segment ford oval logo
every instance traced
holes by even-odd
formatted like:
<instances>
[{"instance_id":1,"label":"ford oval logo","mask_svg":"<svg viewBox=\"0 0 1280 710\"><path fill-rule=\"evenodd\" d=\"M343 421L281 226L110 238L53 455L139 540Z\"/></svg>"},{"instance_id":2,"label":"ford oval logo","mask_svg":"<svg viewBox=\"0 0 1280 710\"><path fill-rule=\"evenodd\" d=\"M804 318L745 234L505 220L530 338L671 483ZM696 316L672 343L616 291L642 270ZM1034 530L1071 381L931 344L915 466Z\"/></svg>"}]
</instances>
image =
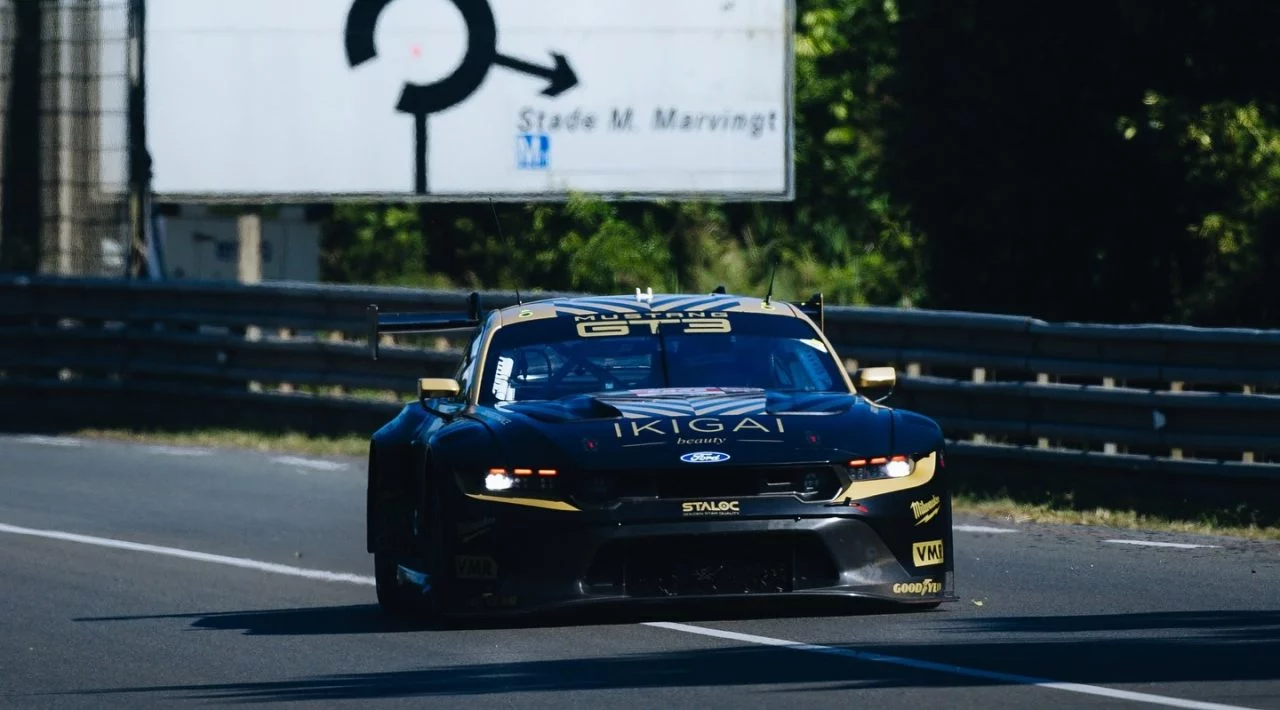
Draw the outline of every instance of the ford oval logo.
<instances>
[{"instance_id":1,"label":"ford oval logo","mask_svg":"<svg viewBox=\"0 0 1280 710\"><path fill-rule=\"evenodd\" d=\"M730 455L719 452L702 451L704 452L693 452L684 454L680 457L681 461L688 463L713 463L726 461L730 459Z\"/></svg>"}]
</instances>

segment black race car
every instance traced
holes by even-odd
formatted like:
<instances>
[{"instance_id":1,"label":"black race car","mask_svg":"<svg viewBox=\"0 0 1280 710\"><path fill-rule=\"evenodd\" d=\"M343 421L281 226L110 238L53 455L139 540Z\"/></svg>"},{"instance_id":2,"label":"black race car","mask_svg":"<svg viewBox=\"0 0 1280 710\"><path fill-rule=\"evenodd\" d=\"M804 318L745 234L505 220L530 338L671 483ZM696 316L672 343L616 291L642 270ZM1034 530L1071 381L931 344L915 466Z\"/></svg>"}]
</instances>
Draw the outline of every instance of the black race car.
<instances>
[{"instance_id":1,"label":"black race car","mask_svg":"<svg viewBox=\"0 0 1280 710\"><path fill-rule=\"evenodd\" d=\"M950 501L943 471L944 437L934 420L879 404L896 382L893 368L866 368L850 376L822 331L822 296L799 305L718 292L711 294L558 298L481 312L474 294L470 314L383 314L370 307L374 358L379 334L475 329L453 379L420 379L418 398L372 436L368 465L367 550L374 555L378 603L392 615L494 613L586 604L767 595L864 597L926 607L954 599Z\"/></svg>"}]
</instances>

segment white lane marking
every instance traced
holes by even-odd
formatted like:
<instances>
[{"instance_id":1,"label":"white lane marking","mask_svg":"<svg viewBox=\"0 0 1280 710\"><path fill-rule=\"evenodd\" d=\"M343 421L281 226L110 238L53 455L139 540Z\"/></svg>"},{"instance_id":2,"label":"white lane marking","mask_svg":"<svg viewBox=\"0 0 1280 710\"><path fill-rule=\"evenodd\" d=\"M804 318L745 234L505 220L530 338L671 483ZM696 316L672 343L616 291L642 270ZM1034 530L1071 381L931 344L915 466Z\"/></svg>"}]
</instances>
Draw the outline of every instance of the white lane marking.
<instances>
[{"instance_id":1,"label":"white lane marking","mask_svg":"<svg viewBox=\"0 0 1280 710\"><path fill-rule=\"evenodd\" d=\"M1181 543L1151 541L1127 539L1110 539L1103 541L1109 543L1171 548L1189 549L1202 548L1216 548L1220 546L1216 545L1212 545Z\"/></svg>"},{"instance_id":2,"label":"white lane marking","mask_svg":"<svg viewBox=\"0 0 1280 710\"><path fill-rule=\"evenodd\" d=\"M82 441L77 439L66 437L58 437L35 435L27 435L16 438L18 442L31 444L64 447L78 447L83 445Z\"/></svg>"},{"instance_id":3,"label":"white lane marking","mask_svg":"<svg viewBox=\"0 0 1280 710\"><path fill-rule=\"evenodd\" d=\"M838 647L811 644L671 622L644 622L644 625L681 632L741 642L844 657L857 660L890 664L917 669L984 679L1019 685L1026 685L1115 699L1121 699L1158 705L1196 710L1254 710L1245 707L1198 701L1083 684L1060 682L1047 679L985 670Z\"/></svg>"},{"instance_id":4,"label":"white lane marking","mask_svg":"<svg viewBox=\"0 0 1280 710\"><path fill-rule=\"evenodd\" d=\"M643 622L647 626L729 640L844 657L864 661L884 663L918 669L1097 696L1193 710L1255 710L1247 707L1197 701L1082 684L1060 682L1047 679L984 670L837 647L804 643L670 622ZM0 523L0 532L155 554L324 581L374 586L374 577L295 567L249 559L217 555L188 550L57 531L33 529Z\"/></svg>"},{"instance_id":5,"label":"white lane marking","mask_svg":"<svg viewBox=\"0 0 1280 710\"><path fill-rule=\"evenodd\" d=\"M27 528L0 523L0 533L5 533L85 544L103 547L162 555L203 562L230 566L329 582L339 582L371 586L375 584L374 577L297 567L249 559L212 554L188 550L78 534L60 531Z\"/></svg>"},{"instance_id":6,"label":"white lane marking","mask_svg":"<svg viewBox=\"0 0 1280 710\"><path fill-rule=\"evenodd\" d=\"M953 525L953 530L961 532L984 533L1014 533L1019 531L1014 529L1010 529L976 525L968 525L960 524L958 525Z\"/></svg>"},{"instance_id":7,"label":"white lane marking","mask_svg":"<svg viewBox=\"0 0 1280 710\"><path fill-rule=\"evenodd\" d=\"M347 464L323 460L306 458L291 456L278 456L271 459L274 462L282 464L327 471L342 470L347 468Z\"/></svg>"},{"instance_id":8,"label":"white lane marking","mask_svg":"<svg viewBox=\"0 0 1280 710\"><path fill-rule=\"evenodd\" d=\"M155 454L175 456L204 456L211 455L211 451L207 449L159 445L146 446L147 451Z\"/></svg>"}]
</instances>

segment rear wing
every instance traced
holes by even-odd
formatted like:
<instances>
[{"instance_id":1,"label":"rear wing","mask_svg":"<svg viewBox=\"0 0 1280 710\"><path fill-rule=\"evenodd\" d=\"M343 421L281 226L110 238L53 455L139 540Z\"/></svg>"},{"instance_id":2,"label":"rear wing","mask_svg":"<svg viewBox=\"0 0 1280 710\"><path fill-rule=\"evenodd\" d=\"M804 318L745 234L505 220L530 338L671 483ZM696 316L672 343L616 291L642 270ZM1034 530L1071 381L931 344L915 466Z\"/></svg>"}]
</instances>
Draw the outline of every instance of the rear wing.
<instances>
[{"instance_id":1,"label":"rear wing","mask_svg":"<svg viewBox=\"0 0 1280 710\"><path fill-rule=\"evenodd\" d=\"M797 305L798 309L812 320L816 324L820 331L825 331L824 314L824 300L822 292L819 292L814 294L806 301Z\"/></svg>"},{"instance_id":2,"label":"rear wing","mask_svg":"<svg viewBox=\"0 0 1280 710\"><path fill-rule=\"evenodd\" d=\"M479 293L473 292L468 298L468 311L464 313L436 312L382 313L376 304L372 304L367 307L369 345L371 358L377 361L379 353L379 343L381 334L403 334L439 332L457 330L468 330L480 326L480 312Z\"/></svg>"}]
</instances>

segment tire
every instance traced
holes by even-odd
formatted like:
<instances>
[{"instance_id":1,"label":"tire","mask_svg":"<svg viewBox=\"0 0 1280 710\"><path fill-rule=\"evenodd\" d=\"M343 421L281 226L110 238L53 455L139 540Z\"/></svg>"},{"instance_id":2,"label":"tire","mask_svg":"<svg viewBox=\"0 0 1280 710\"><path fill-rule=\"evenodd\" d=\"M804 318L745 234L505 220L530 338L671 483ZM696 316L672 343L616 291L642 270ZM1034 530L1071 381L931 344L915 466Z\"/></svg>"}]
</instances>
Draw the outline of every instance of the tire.
<instances>
[{"instance_id":1,"label":"tire","mask_svg":"<svg viewBox=\"0 0 1280 710\"><path fill-rule=\"evenodd\" d=\"M423 551L426 557L407 557L388 550L375 552L374 556L376 596L382 612L390 618L399 621L418 621L436 625L445 621L446 610L443 595L447 593L439 572L443 568L438 561L444 559L440 534L442 527L437 517L430 524L427 549ZM400 584L396 568L401 564L425 574L429 587L427 593L410 584Z\"/></svg>"},{"instance_id":2,"label":"tire","mask_svg":"<svg viewBox=\"0 0 1280 710\"><path fill-rule=\"evenodd\" d=\"M398 621L411 619L420 614L422 597L413 586L400 584L397 575L398 558L386 552L376 552L374 556L376 595L380 608L385 615Z\"/></svg>"}]
</instances>

